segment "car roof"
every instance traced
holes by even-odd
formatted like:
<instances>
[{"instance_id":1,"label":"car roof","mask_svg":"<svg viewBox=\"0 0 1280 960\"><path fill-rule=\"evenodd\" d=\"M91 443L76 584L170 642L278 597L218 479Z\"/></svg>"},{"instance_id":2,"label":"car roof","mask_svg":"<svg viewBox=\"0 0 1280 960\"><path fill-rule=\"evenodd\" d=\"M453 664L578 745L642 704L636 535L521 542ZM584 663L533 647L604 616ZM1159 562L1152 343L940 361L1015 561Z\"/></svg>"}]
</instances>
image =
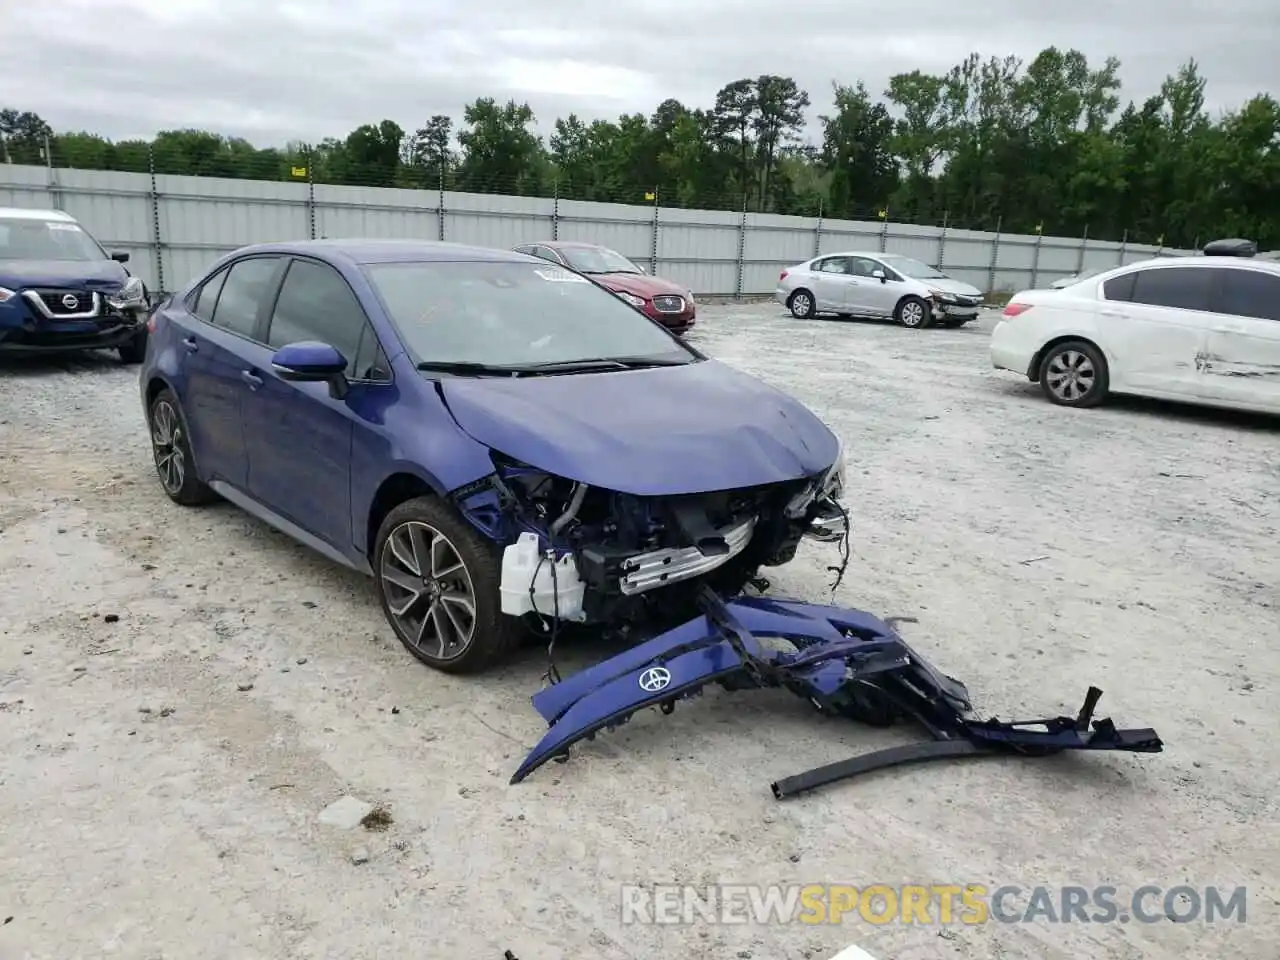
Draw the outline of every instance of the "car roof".
<instances>
[{"instance_id":1,"label":"car roof","mask_svg":"<svg viewBox=\"0 0 1280 960\"><path fill-rule=\"evenodd\" d=\"M854 250L850 251L836 251L822 254L812 258L811 261L830 257L847 256L866 257L876 259L895 256L894 254L861 250Z\"/></svg>"},{"instance_id":2,"label":"car roof","mask_svg":"<svg viewBox=\"0 0 1280 960\"><path fill-rule=\"evenodd\" d=\"M235 254L266 253L344 259L357 264L408 262L540 262L536 258L508 250L441 241L406 239L324 238L313 240L255 244L238 249Z\"/></svg>"},{"instance_id":3,"label":"car roof","mask_svg":"<svg viewBox=\"0 0 1280 960\"><path fill-rule=\"evenodd\" d=\"M1183 267L1210 268L1219 267L1235 267L1276 274L1280 274L1280 261L1248 257L1191 255L1157 257L1105 269L1102 273L1108 274L1124 272L1136 269ZM1089 280L1100 278L1100 274L1082 279Z\"/></svg>"},{"instance_id":4,"label":"car roof","mask_svg":"<svg viewBox=\"0 0 1280 960\"><path fill-rule=\"evenodd\" d=\"M57 210L9 207L0 207L0 218L7 219L20 219L65 222L76 222L75 218L65 212Z\"/></svg>"}]
</instances>

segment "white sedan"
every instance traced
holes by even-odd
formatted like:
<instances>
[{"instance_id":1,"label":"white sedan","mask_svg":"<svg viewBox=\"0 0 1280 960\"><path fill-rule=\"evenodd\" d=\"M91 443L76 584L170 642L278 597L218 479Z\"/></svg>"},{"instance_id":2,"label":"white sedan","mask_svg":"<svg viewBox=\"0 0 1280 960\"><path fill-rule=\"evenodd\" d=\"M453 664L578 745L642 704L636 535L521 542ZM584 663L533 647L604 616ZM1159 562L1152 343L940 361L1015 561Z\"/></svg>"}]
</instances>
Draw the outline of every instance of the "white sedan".
<instances>
[{"instance_id":1,"label":"white sedan","mask_svg":"<svg viewBox=\"0 0 1280 960\"><path fill-rule=\"evenodd\" d=\"M1280 263L1237 253L1216 255L1212 244L1204 256L1154 259L1111 269L1058 290L1024 290L1010 300L992 334L990 353L993 366L1037 381L1051 403L1074 407L1096 407L1111 393L1131 394L1251 411L1280 413Z\"/></svg>"}]
</instances>

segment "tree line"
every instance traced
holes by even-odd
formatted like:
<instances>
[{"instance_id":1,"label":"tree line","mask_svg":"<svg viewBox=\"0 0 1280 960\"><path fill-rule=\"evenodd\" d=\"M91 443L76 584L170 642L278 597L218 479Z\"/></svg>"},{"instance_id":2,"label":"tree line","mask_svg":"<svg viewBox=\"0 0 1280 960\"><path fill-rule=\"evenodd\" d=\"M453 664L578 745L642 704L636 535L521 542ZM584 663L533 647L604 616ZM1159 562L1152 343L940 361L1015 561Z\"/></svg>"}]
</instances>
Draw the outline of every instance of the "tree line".
<instances>
[{"instance_id":1,"label":"tree line","mask_svg":"<svg viewBox=\"0 0 1280 960\"><path fill-rule=\"evenodd\" d=\"M1030 61L972 54L942 75L915 71L894 76L880 98L862 84L833 84L830 106L813 132L804 126L811 96L791 78L769 75L729 82L705 108L666 99L651 113L587 122L573 114L557 120L546 139L536 134L529 104L481 97L465 107L460 125L440 114L411 131L388 119L360 126L343 138L260 149L246 141L197 129L162 131L154 139L113 142L90 132L56 132L35 112L0 110L3 160L77 168L478 192L860 219L873 218L981 229L1191 246L1213 237L1245 236L1267 248L1280 246L1280 104L1265 92L1215 119L1205 110L1205 81L1194 59L1180 66L1151 97L1121 106L1120 62L1113 57L1092 66L1081 52L1048 47Z\"/></svg>"}]
</instances>

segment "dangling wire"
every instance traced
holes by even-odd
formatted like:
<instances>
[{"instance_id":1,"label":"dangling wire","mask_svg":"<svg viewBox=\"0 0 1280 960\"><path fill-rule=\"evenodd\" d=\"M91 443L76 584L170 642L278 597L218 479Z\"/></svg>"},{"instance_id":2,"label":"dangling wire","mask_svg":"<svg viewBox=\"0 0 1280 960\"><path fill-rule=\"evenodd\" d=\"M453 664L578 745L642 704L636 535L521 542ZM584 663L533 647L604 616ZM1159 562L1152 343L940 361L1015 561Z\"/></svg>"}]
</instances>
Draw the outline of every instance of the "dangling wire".
<instances>
[{"instance_id":1,"label":"dangling wire","mask_svg":"<svg viewBox=\"0 0 1280 960\"><path fill-rule=\"evenodd\" d=\"M542 677L551 686L562 680L556 665L556 636L559 625L559 586L556 581L556 563L552 562L552 595L553 613L550 631L552 638L547 645L547 670ZM543 627L547 626L547 616L538 609L538 602L534 595L534 586L538 580L538 575L547 559L545 552L538 560L538 566L534 567L534 573L529 582L529 604L543 621Z\"/></svg>"},{"instance_id":2,"label":"dangling wire","mask_svg":"<svg viewBox=\"0 0 1280 960\"><path fill-rule=\"evenodd\" d=\"M850 562L851 551L850 542L850 526L848 510L839 501L833 500L832 502L840 512L844 521L843 534L840 543L840 551L841 559L838 565L830 566L826 569L835 573L835 577L831 587L831 597L833 601L836 591L841 583Z\"/></svg>"}]
</instances>

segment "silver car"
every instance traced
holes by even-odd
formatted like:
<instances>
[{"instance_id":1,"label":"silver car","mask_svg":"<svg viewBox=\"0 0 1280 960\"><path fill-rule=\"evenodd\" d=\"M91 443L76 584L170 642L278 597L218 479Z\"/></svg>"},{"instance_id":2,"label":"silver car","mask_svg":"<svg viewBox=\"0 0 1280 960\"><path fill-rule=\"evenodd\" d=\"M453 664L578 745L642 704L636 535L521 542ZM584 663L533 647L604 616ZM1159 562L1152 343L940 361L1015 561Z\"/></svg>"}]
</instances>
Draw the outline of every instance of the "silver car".
<instances>
[{"instance_id":1,"label":"silver car","mask_svg":"<svg viewBox=\"0 0 1280 960\"><path fill-rule=\"evenodd\" d=\"M981 291L915 259L895 254L856 252L823 254L781 273L774 297L798 318L811 318L823 312L843 317L891 318L907 328L920 329L938 324L948 327L959 327L977 317L983 296Z\"/></svg>"}]
</instances>

